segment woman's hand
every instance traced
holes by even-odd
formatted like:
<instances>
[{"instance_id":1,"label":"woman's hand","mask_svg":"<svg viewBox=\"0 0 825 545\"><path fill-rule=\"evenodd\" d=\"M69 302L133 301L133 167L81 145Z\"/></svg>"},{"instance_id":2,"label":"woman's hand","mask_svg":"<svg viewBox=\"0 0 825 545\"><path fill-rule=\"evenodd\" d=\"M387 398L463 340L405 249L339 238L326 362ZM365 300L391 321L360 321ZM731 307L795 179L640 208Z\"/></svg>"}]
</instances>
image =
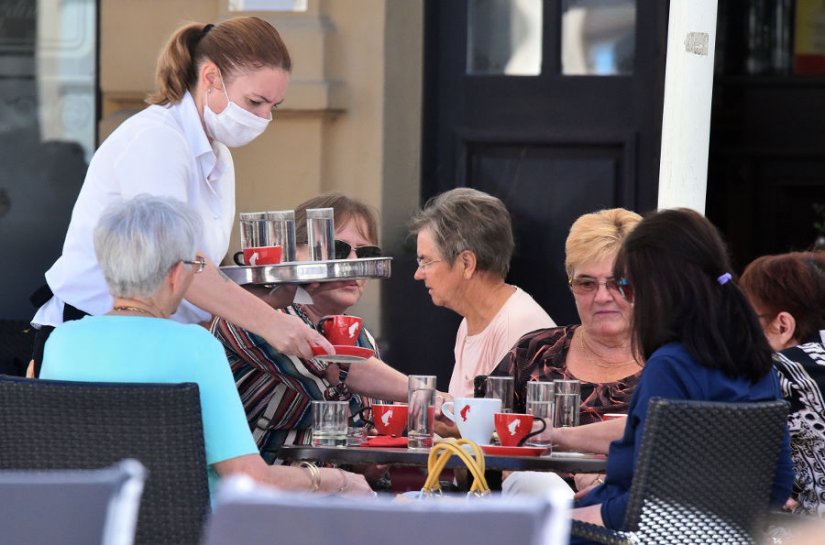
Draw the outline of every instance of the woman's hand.
<instances>
[{"instance_id":1,"label":"woman's hand","mask_svg":"<svg viewBox=\"0 0 825 545\"><path fill-rule=\"evenodd\" d=\"M353 495L374 496L375 492L371 489L364 476L346 471L338 468L319 468L321 479L321 486L320 488L323 492Z\"/></svg>"},{"instance_id":2,"label":"woman's hand","mask_svg":"<svg viewBox=\"0 0 825 545\"><path fill-rule=\"evenodd\" d=\"M310 360L314 355L310 346L318 346L322 348L329 354L335 354L335 350L328 340L316 331L308 326L298 317L278 312L262 331L256 332L271 345L284 354L296 355Z\"/></svg>"},{"instance_id":3,"label":"woman's hand","mask_svg":"<svg viewBox=\"0 0 825 545\"><path fill-rule=\"evenodd\" d=\"M574 483L577 491L573 498L577 500L585 496L594 488L604 483L604 474L586 473L574 474Z\"/></svg>"}]
</instances>

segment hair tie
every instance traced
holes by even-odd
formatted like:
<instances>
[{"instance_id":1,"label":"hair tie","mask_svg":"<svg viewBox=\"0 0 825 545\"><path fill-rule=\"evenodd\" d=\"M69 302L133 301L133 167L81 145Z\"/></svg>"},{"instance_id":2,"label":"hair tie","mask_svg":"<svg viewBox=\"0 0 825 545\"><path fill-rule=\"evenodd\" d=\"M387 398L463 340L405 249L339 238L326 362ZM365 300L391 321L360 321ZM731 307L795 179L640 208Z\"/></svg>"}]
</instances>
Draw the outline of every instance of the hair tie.
<instances>
[{"instance_id":1,"label":"hair tie","mask_svg":"<svg viewBox=\"0 0 825 545\"><path fill-rule=\"evenodd\" d=\"M204 36L216 25L212 24L208 24L206 25L205 25L202 31L202 36Z\"/></svg>"},{"instance_id":2,"label":"hair tie","mask_svg":"<svg viewBox=\"0 0 825 545\"><path fill-rule=\"evenodd\" d=\"M720 285L724 285L725 284L730 280L731 280L732 276L731 274L726 272L718 277L717 281Z\"/></svg>"}]
</instances>

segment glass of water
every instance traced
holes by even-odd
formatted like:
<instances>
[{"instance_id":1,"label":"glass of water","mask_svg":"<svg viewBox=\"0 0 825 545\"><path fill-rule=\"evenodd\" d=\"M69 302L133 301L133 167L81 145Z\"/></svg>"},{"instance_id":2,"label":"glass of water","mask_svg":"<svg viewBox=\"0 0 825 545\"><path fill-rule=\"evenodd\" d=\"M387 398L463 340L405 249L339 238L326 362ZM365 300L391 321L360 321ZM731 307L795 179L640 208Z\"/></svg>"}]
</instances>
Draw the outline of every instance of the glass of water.
<instances>
[{"instance_id":1,"label":"glass of water","mask_svg":"<svg viewBox=\"0 0 825 545\"><path fill-rule=\"evenodd\" d=\"M334 208L306 209L308 246L310 250L310 260L315 261L331 260L334 259Z\"/></svg>"},{"instance_id":2,"label":"glass of water","mask_svg":"<svg viewBox=\"0 0 825 545\"><path fill-rule=\"evenodd\" d=\"M427 450L432 447L434 428L434 416L436 385L437 376L423 375L409 375L408 380L408 448L415 450Z\"/></svg>"},{"instance_id":3,"label":"glass of water","mask_svg":"<svg viewBox=\"0 0 825 545\"><path fill-rule=\"evenodd\" d=\"M545 431L528 439L526 445L531 446L551 448L551 440L553 417L554 391L554 382L549 382L531 381L526 383L526 413L534 416L543 418L547 424ZM541 424L535 423L534 427Z\"/></svg>"},{"instance_id":4,"label":"glass of water","mask_svg":"<svg viewBox=\"0 0 825 545\"><path fill-rule=\"evenodd\" d=\"M347 441L349 402L344 401L313 400L311 404L313 421L312 440L312 446L345 446Z\"/></svg>"},{"instance_id":5,"label":"glass of water","mask_svg":"<svg viewBox=\"0 0 825 545\"><path fill-rule=\"evenodd\" d=\"M555 403L554 412L554 427L556 428L577 426L579 422L580 408L580 381L576 380L556 380L554 383L554 399Z\"/></svg>"}]
</instances>

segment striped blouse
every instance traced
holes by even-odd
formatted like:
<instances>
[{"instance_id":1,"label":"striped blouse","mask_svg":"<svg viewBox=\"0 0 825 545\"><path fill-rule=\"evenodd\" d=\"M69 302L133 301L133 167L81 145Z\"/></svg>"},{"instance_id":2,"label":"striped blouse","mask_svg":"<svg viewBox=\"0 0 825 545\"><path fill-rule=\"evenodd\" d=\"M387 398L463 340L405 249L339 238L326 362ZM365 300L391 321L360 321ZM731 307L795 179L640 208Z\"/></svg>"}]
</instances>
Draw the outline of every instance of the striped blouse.
<instances>
[{"instance_id":1,"label":"striped blouse","mask_svg":"<svg viewBox=\"0 0 825 545\"><path fill-rule=\"evenodd\" d=\"M347 366L341 364L340 383L333 386L326 378L327 364L313 359L305 359L281 353L262 338L221 318L217 318L212 324L211 331L224 346L246 414L250 429L264 459L269 463L276 463L279 448L285 444L307 445L311 439L311 400L349 400L351 415L370 402L368 398L352 393L345 384ZM376 343L365 327L362 332L357 344L377 351ZM315 328L311 320L305 316L298 305L292 305L281 311L302 318L308 326ZM358 420L355 425L364 424Z\"/></svg>"}]
</instances>

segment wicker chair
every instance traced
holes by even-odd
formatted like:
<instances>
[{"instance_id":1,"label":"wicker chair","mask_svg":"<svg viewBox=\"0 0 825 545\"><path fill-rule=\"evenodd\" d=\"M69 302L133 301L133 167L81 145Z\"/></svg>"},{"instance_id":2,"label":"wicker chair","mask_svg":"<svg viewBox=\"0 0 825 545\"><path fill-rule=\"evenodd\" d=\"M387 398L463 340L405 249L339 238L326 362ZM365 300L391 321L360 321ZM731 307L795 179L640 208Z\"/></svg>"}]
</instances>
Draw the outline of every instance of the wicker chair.
<instances>
[{"instance_id":1,"label":"wicker chair","mask_svg":"<svg viewBox=\"0 0 825 545\"><path fill-rule=\"evenodd\" d=\"M751 544L760 538L760 525L768 510L770 493L786 425L788 405L785 401L754 403L728 403L653 399L650 404L624 522L625 531L616 531L574 520L572 534L606 544Z\"/></svg>"},{"instance_id":2,"label":"wicker chair","mask_svg":"<svg viewBox=\"0 0 825 545\"><path fill-rule=\"evenodd\" d=\"M108 466L124 458L136 458L147 468L148 474L139 516L136 543L150 545L198 543L209 504L209 497L199 394L197 384L126 384L33 380L0 376L0 469L93 469Z\"/></svg>"}]
</instances>

